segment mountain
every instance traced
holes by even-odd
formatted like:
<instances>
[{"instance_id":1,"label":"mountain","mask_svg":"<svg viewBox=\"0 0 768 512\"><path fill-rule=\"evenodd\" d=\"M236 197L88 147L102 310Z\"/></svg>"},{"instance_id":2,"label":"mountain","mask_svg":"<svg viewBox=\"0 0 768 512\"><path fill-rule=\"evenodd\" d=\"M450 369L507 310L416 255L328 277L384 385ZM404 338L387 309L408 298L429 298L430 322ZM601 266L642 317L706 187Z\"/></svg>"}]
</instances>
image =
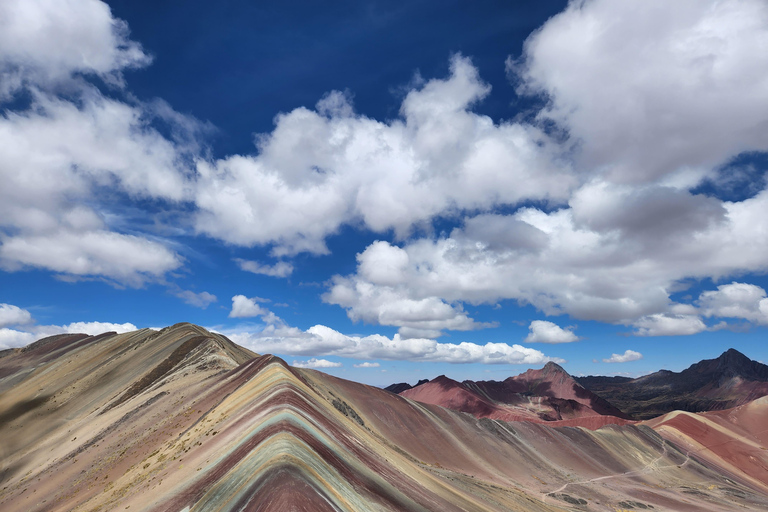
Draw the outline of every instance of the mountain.
<instances>
[{"instance_id":1,"label":"mountain","mask_svg":"<svg viewBox=\"0 0 768 512\"><path fill-rule=\"evenodd\" d=\"M702 462L716 464L732 472L747 474L757 484L768 481L768 470L763 457L755 456L757 449L764 452L768 446L768 395L732 409L706 412L698 414L681 411L675 411L650 420L646 424L691 453L695 453Z\"/></svg>"},{"instance_id":2,"label":"mountain","mask_svg":"<svg viewBox=\"0 0 768 512\"><path fill-rule=\"evenodd\" d=\"M550 361L541 370L531 370L503 381L464 381L460 383L443 376L413 388L403 390L399 394L407 398L471 414L478 418L488 418L509 421L551 421L570 420L571 424L603 426L608 423L624 423L629 417L606 401L583 387L561 367ZM600 417L579 423L580 419Z\"/></svg>"},{"instance_id":3,"label":"mountain","mask_svg":"<svg viewBox=\"0 0 768 512\"><path fill-rule=\"evenodd\" d=\"M676 410L695 412L729 409L741 405L768 394L768 366L752 360L734 349L729 349L717 358L701 361L678 373L664 370L635 379L619 377L582 377L577 379L583 386L616 406L624 412L639 419L649 419Z\"/></svg>"},{"instance_id":4,"label":"mountain","mask_svg":"<svg viewBox=\"0 0 768 512\"><path fill-rule=\"evenodd\" d=\"M596 430L480 419L433 405L412 401L381 389L290 366L278 357L253 353L216 334L190 324L179 324L157 331L146 329L124 334L67 335L48 338L23 349L4 352L0 358L0 510L7 512L110 511L183 512L217 511L452 511L695 510L727 511L768 509L768 477L756 467L768 467L764 441L751 432L764 422L764 409L753 408L739 412L738 425L725 419L712 420L754 460L753 465L734 465L721 450L689 447L701 436L698 430L676 430L671 418L665 425L612 425Z\"/></svg>"},{"instance_id":5,"label":"mountain","mask_svg":"<svg viewBox=\"0 0 768 512\"><path fill-rule=\"evenodd\" d=\"M427 379L419 380L415 386L411 386L410 384L406 383L398 383L390 385L385 388L384 389L393 393L398 394L404 391L421 385L429 381Z\"/></svg>"}]
</instances>

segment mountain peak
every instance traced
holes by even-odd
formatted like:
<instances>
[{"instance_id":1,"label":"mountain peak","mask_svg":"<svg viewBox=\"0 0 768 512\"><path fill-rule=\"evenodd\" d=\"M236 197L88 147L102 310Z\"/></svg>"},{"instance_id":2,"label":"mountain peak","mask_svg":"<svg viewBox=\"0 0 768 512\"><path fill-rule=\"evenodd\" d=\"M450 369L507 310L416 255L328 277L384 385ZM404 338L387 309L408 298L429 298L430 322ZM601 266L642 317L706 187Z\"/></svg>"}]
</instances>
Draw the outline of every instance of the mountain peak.
<instances>
[{"instance_id":1,"label":"mountain peak","mask_svg":"<svg viewBox=\"0 0 768 512\"><path fill-rule=\"evenodd\" d=\"M730 365L739 365L750 364L752 361L746 356L737 350L732 348L730 348L718 357L717 360L723 363L726 363Z\"/></svg>"},{"instance_id":2,"label":"mountain peak","mask_svg":"<svg viewBox=\"0 0 768 512\"><path fill-rule=\"evenodd\" d=\"M548 361L545 365L542 370L545 374L558 373L563 373L569 375L567 371L558 364L552 361Z\"/></svg>"},{"instance_id":3,"label":"mountain peak","mask_svg":"<svg viewBox=\"0 0 768 512\"><path fill-rule=\"evenodd\" d=\"M691 366L688 370L683 371L681 375L688 373L716 376L715 378L732 377L739 377L746 378L750 380L768 381L768 367L758 362L754 361L735 349L731 348L723 353L715 359L704 360Z\"/></svg>"},{"instance_id":4,"label":"mountain peak","mask_svg":"<svg viewBox=\"0 0 768 512\"><path fill-rule=\"evenodd\" d=\"M456 385L460 384L456 381L450 378L445 375L439 375L438 377L428 382L434 383L438 383L444 385Z\"/></svg>"}]
</instances>

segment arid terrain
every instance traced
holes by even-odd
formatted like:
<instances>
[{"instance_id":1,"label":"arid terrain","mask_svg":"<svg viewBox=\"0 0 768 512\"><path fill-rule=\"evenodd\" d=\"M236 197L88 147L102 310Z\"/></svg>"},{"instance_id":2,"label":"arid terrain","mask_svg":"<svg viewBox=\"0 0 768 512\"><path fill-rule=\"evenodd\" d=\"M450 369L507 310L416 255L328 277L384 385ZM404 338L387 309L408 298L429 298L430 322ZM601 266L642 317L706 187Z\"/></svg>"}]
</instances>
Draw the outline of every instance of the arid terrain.
<instances>
[{"instance_id":1,"label":"arid terrain","mask_svg":"<svg viewBox=\"0 0 768 512\"><path fill-rule=\"evenodd\" d=\"M549 362L540 370L531 370L503 381L465 381L460 383L443 376L400 392L400 395L417 401L439 405L447 408L469 413L478 418L488 418L509 421L525 421L542 422L563 421L580 425L601 426L608 423L624 424L630 417L603 399L583 387L556 363Z\"/></svg>"},{"instance_id":2,"label":"arid terrain","mask_svg":"<svg viewBox=\"0 0 768 512\"><path fill-rule=\"evenodd\" d=\"M594 429L542 420L509 422L455 411L307 369L292 368L275 356L255 354L197 326L184 323L156 331L145 329L125 334L65 335L44 339L29 346L0 353L0 511L321 511L325 510L550 511L625 510L724 511L768 509L768 398L761 398L731 409L704 413L672 412L648 421L613 424ZM555 375L563 389L548 385L552 398L566 401L574 415L560 413L559 421L606 415L605 405L550 365L516 381L528 393L542 395L542 378ZM479 383L473 392L489 401L491 392ZM553 411L555 402L542 401L542 408Z\"/></svg>"},{"instance_id":3,"label":"arid terrain","mask_svg":"<svg viewBox=\"0 0 768 512\"><path fill-rule=\"evenodd\" d=\"M625 412L638 419L647 419L676 410L699 412L728 409L741 405L768 394L768 366L752 360L734 349L730 349L715 359L701 361L678 373L665 370L634 379L623 377L585 377L577 379L580 384L619 407Z\"/></svg>"}]
</instances>

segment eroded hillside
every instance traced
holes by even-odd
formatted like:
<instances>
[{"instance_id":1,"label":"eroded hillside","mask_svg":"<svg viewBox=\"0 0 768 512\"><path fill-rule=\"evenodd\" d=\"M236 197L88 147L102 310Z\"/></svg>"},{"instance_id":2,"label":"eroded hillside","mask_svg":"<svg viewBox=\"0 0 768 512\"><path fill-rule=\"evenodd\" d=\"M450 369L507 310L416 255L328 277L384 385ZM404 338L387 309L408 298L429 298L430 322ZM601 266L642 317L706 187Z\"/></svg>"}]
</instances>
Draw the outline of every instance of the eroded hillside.
<instances>
[{"instance_id":1,"label":"eroded hillside","mask_svg":"<svg viewBox=\"0 0 768 512\"><path fill-rule=\"evenodd\" d=\"M768 485L763 474L748 475L719 459L716 451L705 457L706 439L694 449L674 432L671 420L656 430L646 425L609 426L598 430L480 419L436 406L418 403L379 389L336 378L316 371L291 368L277 357L255 355L224 338L191 324L180 324L158 331L147 330L94 337L72 335L48 339L0 357L0 509L7 511L128 511L361 510L522 511L649 509L664 510L735 510L768 508ZM755 459L768 464L761 438L750 441ZM743 413L750 417L764 413L764 409ZM742 439L748 432L733 432ZM686 431L686 440L697 435Z\"/></svg>"}]
</instances>

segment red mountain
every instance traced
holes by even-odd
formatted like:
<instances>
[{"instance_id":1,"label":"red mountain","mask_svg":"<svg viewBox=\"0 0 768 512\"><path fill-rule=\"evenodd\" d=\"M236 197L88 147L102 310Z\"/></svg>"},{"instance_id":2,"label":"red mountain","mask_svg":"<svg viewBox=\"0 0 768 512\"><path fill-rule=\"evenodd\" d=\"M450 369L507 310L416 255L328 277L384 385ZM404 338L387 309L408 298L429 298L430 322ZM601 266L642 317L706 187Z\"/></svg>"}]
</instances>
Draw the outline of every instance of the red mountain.
<instances>
[{"instance_id":1,"label":"red mountain","mask_svg":"<svg viewBox=\"0 0 768 512\"><path fill-rule=\"evenodd\" d=\"M271 512L324 511L556 512L598 510L713 511L768 510L768 453L765 449L768 402L760 399L734 412L668 415L661 424L613 425L598 429L560 428L571 420L547 423L494 421L407 399L384 390L333 377L314 370L291 367L275 356L254 354L219 335L188 323L166 328L97 336L69 335L48 338L22 349L0 352L0 512L142 511L149 512ZM568 378L556 372L533 372L511 381L542 393L568 384ZM456 399L478 394L444 377L418 387L453 390ZM575 420L595 422L611 416L594 416ZM521 395L533 403L539 398Z\"/></svg>"},{"instance_id":2,"label":"red mountain","mask_svg":"<svg viewBox=\"0 0 768 512\"><path fill-rule=\"evenodd\" d=\"M478 418L487 418L508 421L532 421L536 422L569 420L572 424L581 424L580 419L602 416L606 417L592 423L601 426L607 423L625 423L629 417L603 399L583 387L560 366L551 362L539 370L531 370L503 381L465 381L460 383L444 376L401 392L401 396L471 414Z\"/></svg>"}]
</instances>

